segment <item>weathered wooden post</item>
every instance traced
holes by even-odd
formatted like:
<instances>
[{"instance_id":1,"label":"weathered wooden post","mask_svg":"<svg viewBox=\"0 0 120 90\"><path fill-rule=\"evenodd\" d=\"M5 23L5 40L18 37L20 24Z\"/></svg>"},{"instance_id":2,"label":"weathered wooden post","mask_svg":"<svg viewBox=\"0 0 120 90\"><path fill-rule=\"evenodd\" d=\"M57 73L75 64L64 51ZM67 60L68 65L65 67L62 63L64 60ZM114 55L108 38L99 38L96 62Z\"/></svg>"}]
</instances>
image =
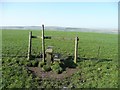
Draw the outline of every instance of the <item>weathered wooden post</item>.
<instances>
[{"instance_id":1,"label":"weathered wooden post","mask_svg":"<svg viewBox=\"0 0 120 90\"><path fill-rule=\"evenodd\" d=\"M78 62L77 61L78 53L78 44L79 38L77 37L75 37L75 50L74 63Z\"/></svg>"},{"instance_id":2,"label":"weathered wooden post","mask_svg":"<svg viewBox=\"0 0 120 90\"><path fill-rule=\"evenodd\" d=\"M43 62L45 62L45 48L44 35L44 25L42 25L42 48L43 58Z\"/></svg>"},{"instance_id":3,"label":"weathered wooden post","mask_svg":"<svg viewBox=\"0 0 120 90\"><path fill-rule=\"evenodd\" d=\"M30 60L31 56L31 49L32 45L31 47L32 43L32 32L30 30L29 34L29 38L28 49L28 60Z\"/></svg>"}]
</instances>

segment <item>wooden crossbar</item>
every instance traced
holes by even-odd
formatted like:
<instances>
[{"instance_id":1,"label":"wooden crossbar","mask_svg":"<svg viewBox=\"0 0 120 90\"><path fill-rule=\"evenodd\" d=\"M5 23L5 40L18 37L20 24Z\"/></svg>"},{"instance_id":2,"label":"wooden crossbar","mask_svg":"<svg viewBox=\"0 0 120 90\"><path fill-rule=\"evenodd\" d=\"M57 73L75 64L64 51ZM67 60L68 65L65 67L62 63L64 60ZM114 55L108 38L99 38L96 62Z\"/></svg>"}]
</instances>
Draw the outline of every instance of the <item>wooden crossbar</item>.
<instances>
[{"instance_id":1,"label":"wooden crossbar","mask_svg":"<svg viewBox=\"0 0 120 90\"><path fill-rule=\"evenodd\" d=\"M42 38L39 36L33 36L30 38Z\"/></svg>"},{"instance_id":2,"label":"wooden crossbar","mask_svg":"<svg viewBox=\"0 0 120 90\"><path fill-rule=\"evenodd\" d=\"M42 40L42 37L40 36L31 36L31 38L41 38ZM44 39L51 39L51 36L44 36Z\"/></svg>"}]
</instances>

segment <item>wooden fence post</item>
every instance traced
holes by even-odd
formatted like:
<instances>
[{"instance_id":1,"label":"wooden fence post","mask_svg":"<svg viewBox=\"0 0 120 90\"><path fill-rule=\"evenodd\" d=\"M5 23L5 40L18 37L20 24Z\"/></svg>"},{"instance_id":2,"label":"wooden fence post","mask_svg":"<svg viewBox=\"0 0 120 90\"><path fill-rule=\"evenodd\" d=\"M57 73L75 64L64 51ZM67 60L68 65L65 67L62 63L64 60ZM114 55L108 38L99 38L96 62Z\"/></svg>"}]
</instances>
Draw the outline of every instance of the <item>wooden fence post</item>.
<instances>
[{"instance_id":1,"label":"wooden fence post","mask_svg":"<svg viewBox=\"0 0 120 90\"><path fill-rule=\"evenodd\" d=\"M32 32L30 30L29 34L29 38L28 49L28 60L30 60L31 56L31 49L32 45L31 47L32 43Z\"/></svg>"},{"instance_id":2,"label":"wooden fence post","mask_svg":"<svg viewBox=\"0 0 120 90\"><path fill-rule=\"evenodd\" d=\"M42 48L43 58L43 62L45 62L45 48L44 35L44 25L42 25Z\"/></svg>"},{"instance_id":3,"label":"wooden fence post","mask_svg":"<svg viewBox=\"0 0 120 90\"><path fill-rule=\"evenodd\" d=\"M75 50L74 63L78 62L77 61L78 53L78 42L79 38L77 37L75 37Z\"/></svg>"}]
</instances>

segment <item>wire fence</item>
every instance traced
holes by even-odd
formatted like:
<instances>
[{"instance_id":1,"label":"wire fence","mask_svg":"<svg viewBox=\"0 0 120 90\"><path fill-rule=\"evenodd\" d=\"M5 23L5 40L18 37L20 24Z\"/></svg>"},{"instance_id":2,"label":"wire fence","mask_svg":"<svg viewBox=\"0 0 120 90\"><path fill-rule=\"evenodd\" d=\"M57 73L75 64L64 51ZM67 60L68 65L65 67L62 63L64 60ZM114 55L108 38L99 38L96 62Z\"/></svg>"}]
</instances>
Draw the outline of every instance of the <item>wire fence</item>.
<instances>
[{"instance_id":1,"label":"wire fence","mask_svg":"<svg viewBox=\"0 0 120 90\"><path fill-rule=\"evenodd\" d=\"M75 42L75 37L78 36L79 38L80 39L78 43L78 56L81 57L91 57L89 58L102 57L104 58L109 57L113 57L111 56L110 55L111 53L117 49L113 50L112 51L112 47L113 49L115 48L111 46L111 49L108 48L109 44L102 44L102 42L100 41L96 41L96 42L90 38L89 40L84 37L83 39L80 35L78 35L78 32L68 33L70 32L60 32L46 31L45 34L45 36L51 36L51 39L45 39L45 48L46 50L48 46L53 46L53 53L59 53L63 56L67 56L69 55L74 56ZM8 41L10 42L3 41L2 50L2 55L3 59L5 57L27 57L28 51L28 34L24 34L26 35L25 38L22 38L22 33L21 31L21 36L17 36L21 38L17 38L14 40ZM40 55L41 52L42 54L42 42L41 38L37 38L39 39L32 39L32 53L30 54L35 55ZM33 33L34 36L41 35L39 34ZM109 55L108 55L105 54L108 53L109 51Z\"/></svg>"},{"instance_id":2,"label":"wire fence","mask_svg":"<svg viewBox=\"0 0 120 90\"><path fill-rule=\"evenodd\" d=\"M75 42L74 38L76 37L72 36L72 37L66 34L67 35L61 35L63 34L59 35L53 34L54 35L50 34L51 35L47 34L49 36L51 36L51 39L47 40L46 38L45 43L45 48L46 50L48 46L53 46L53 50L54 52L52 53L59 53L63 55L63 56L72 55L73 57L74 53L74 40ZM22 40L22 39L20 40L24 42L19 42L19 43L18 42L17 40L16 42L10 41L12 42L11 44L13 45L7 45L3 46L2 58L3 57L27 57L28 49L28 38L25 39L27 40ZM32 53L30 54L35 55L40 55L41 52L42 54L42 41L39 37L39 39L32 39ZM16 43L17 43L18 43L17 45Z\"/></svg>"}]
</instances>

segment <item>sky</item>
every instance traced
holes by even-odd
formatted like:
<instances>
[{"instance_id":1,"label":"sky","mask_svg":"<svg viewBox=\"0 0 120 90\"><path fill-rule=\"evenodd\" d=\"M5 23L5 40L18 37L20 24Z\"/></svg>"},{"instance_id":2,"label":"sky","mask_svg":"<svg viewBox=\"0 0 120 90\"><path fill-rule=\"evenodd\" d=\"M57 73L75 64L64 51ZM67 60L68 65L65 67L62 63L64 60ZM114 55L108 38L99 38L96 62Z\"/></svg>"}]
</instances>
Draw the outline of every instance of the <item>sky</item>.
<instances>
[{"instance_id":1,"label":"sky","mask_svg":"<svg viewBox=\"0 0 120 90\"><path fill-rule=\"evenodd\" d=\"M58 26L69 27L88 28L118 28L118 2L9 2L5 1L7 2L0 2L0 20L0 26L41 26L41 24L45 24L47 26Z\"/></svg>"}]
</instances>

